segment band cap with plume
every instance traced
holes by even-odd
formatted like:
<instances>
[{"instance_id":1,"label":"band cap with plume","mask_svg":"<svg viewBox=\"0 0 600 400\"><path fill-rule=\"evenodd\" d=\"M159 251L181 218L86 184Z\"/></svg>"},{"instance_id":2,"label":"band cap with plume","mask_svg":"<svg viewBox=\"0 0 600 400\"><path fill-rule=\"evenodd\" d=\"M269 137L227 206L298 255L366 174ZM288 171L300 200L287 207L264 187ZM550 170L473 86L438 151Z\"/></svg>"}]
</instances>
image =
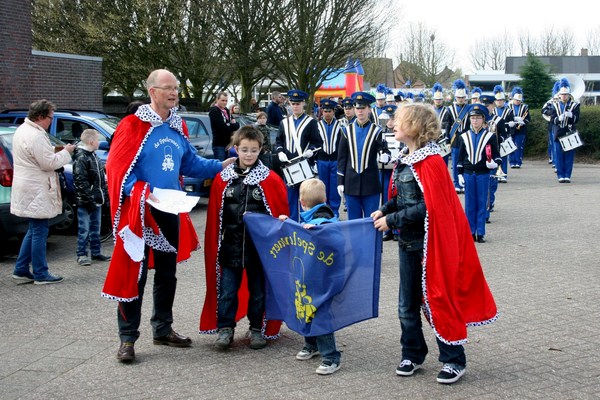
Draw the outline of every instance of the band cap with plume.
<instances>
[{"instance_id":1,"label":"band cap with plume","mask_svg":"<svg viewBox=\"0 0 600 400\"><path fill-rule=\"evenodd\" d=\"M476 99L480 97L482 93L482 89L478 87L476 87L472 89L471 93L471 97Z\"/></svg>"},{"instance_id":2,"label":"band cap with plume","mask_svg":"<svg viewBox=\"0 0 600 400\"><path fill-rule=\"evenodd\" d=\"M375 99L377 100L381 100L386 98L386 94L387 88L385 85L380 83L381 84L378 84L376 88Z\"/></svg>"},{"instance_id":3,"label":"band cap with plume","mask_svg":"<svg viewBox=\"0 0 600 400\"><path fill-rule=\"evenodd\" d=\"M433 100L443 100L444 96L443 95L443 89L442 85L438 82L437 82L433 85L432 90L432 94Z\"/></svg>"},{"instance_id":4,"label":"band cap with plume","mask_svg":"<svg viewBox=\"0 0 600 400\"><path fill-rule=\"evenodd\" d=\"M467 96L466 85L464 81L462 79L458 79L453 82L454 97L466 98Z\"/></svg>"},{"instance_id":5,"label":"band cap with plume","mask_svg":"<svg viewBox=\"0 0 600 400\"><path fill-rule=\"evenodd\" d=\"M496 85L493 90L494 96L496 100L506 100L506 98L503 87L500 85Z\"/></svg>"},{"instance_id":6,"label":"band cap with plume","mask_svg":"<svg viewBox=\"0 0 600 400\"><path fill-rule=\"evenodd\" d=\"M569 82L566 78L561 78L560 81L559 85L559 89L558 94L570 94L571 92L571 90Z\"/></svg>"},{"instance_id":7,"label":"band cap with plume","mask_svg":"<svg viewBox=\"0 0 600 400\"><path fill-rule=\"evenodd\" d=\"M523 91L521 87L517 86L515 86L512 90L511 94L511 98L514 100L523 101Z\"/></svg>"}]
</instances>

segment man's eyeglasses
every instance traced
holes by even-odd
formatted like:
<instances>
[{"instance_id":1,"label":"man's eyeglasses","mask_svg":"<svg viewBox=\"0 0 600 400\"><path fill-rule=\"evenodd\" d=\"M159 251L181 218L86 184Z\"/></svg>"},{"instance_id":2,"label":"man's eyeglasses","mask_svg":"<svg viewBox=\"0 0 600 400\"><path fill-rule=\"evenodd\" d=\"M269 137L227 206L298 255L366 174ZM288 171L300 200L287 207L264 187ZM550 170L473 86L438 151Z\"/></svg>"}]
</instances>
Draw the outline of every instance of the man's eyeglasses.
<instances>
[{"instance_id":1,"label":"man's eyeglasses","mask_svg":"<svg viewBox=\"0 0 600 400\"><path fill-rule=\"evenodd\" d=\"M166 86L160 87L162 86L153 86L153 88L164 90L170 92L175 92L180 93L181 91L181 87Z\"/></svg>"}]
</instances>

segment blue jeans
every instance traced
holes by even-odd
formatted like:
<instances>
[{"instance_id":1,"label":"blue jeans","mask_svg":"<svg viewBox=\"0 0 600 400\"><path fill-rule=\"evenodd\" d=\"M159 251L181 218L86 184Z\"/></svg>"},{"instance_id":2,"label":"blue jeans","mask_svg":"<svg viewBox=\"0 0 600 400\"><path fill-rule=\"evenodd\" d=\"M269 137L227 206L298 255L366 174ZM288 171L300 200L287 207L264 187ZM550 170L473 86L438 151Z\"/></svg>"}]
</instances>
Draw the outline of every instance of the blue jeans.
<instances>
[{"instance_id":1,"label":"blue jeans","mask_svg":"<svg viewBox=\"0 0 600 400\"><path fill-rule=\"evenodd\" d=\"M377 210L379 206L380 194L373 194L375 195L358 196L350 195L346 195L347 214L349 220L365 218L369 217L371 213Z\"/></svg>"},{"instance_id":2,"label":"blue jeans","mask_svg":"<svg viewBox=\"0 0 600 400\"><path fill-rule=\"evenodd\" d=\"M14 270L14 275L25 276L29 274L29 267L31 263L33 273L34 280L40 280L48 277L48 267L46 257L46 244L49 230L48 219L39 219L29 218L29 225L28 230L22 242Z\"/></svg>"},{"instance_id":3,"label":"blue jeans","mask_svg":"<svg viewBox=\"0 0 600 400\"><path fill-rule=\"evenodd\" d=\"M401 334L402 360L409 360L417 364L422 364L428 352L422 329L422 322L420 313L422 300L422 268L421 263L423 256L423 250L411 251L406 251L401 245L399 250L400 260L400 277L398 311L401 328ZM463 345L448 345L436 338L439 350L439 361L443 363L454 363L466 367L466 358Z\"/></svg>"},{"instance_id":4,"label":"blue jeans","mask_svg":"<svg viewBox=\"0 0 600 400\"><path fill-rule=\"evenodd\" d=\"M214 159L218 160L223 161L226 159L226 147L217 146L213 146L213 149Z\"/></svg>"},{"instance_id":5,"label":"blue jeans","mask_svg":"<svg viewBox=\"0 0 600 400\"><path fill-rule=\"evenodd\" d=\"M322 357L323 361L335 363L339 365L341 358L341 353L337 350L336 346L334 332L329 334L309 337L305 337L305 348L312 350L318 350Z\"/></svg>"},{"instance_id":6,"label":"blue jeans","mask_svg":"<svg viewBox=\"0 0 600 400\"><path fill-rule=\"evenodd\" d=\"M77 256L87 256L87 246L89 242L92 257L93 256L101 255L101 244L99 236L100 232L100 224L102 211L101 207L96 207L95 211L89 212L85 206L79 206L77 210L78 224Z\"/></svg>"},{"instance_id":7,"label":"blue jeans","mask_svg":"<svg viewBox=\"0 0 600 400\"><path fill-rule=\"evenodd\" d=\"M234 268L222 267L221 271L220 294L218 299L217 322L218 329L228 327L235 328L236 324L236 316L238 308L238 292L242 281L243 271L246 271L249 296L248 301L248 308L247 315L250 322L250 328L256 330L261 330L265 308L265 287L264 276L262 268L255 265L249 268Z\"/></svg>"}]
</instances>

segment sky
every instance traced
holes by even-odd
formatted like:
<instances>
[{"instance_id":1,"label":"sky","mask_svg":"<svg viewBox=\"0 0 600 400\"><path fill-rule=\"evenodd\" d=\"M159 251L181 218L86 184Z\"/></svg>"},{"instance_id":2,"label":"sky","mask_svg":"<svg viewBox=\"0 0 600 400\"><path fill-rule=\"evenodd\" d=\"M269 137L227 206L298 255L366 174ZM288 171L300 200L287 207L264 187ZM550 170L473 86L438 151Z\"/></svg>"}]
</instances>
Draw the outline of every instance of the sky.
<instances>
[{"instance_id":1,"label":"sky","mask_svg":"<svg viewBox=\"0 0 600 400\"><path fill-rule=\"evenodd\" d=\"M435 28L438 37L449 47L455 49L455 64L461 67L464 73L474 72L470 64L470 48L478 41L488 38L496 38L506 33L516 36L519 32L529 31L534 38L541 36L550 26L559 31L569 27L573 33L578 51L584 44L588 32L600 27L600 20L596 3L577 0L563 1L550 0L538 1L527 0L503 2L472 2L408 0L394 0L400 8L400 28L411 23L422 22L430 29ZM462 32L459 40L452 39L458 31ZM497 9L502 18L496 18L492 13ZM481 13L474 8L483 4ZM515 51L519 51L515 44ZM399 34L394 30L394 35Z\"/></svg>"}]
</instances>

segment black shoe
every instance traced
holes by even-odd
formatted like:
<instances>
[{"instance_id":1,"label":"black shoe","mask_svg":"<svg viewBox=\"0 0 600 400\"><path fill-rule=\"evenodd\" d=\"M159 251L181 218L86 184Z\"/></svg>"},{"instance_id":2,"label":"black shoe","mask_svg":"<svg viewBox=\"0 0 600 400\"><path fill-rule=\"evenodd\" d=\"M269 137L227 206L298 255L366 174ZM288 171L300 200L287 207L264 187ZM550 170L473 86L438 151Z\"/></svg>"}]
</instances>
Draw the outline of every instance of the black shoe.
<instances>
[{"instance_id":1,"label":"black shoe","mask_svg":"<svg viewBox=\"0 0 600 400\"><path fill-rule=\"evenodd\" d=\"M97 255L92 255L91 258L92 260L99 261L107 261L111 260L111 256L108 256L101 254Z\"/></svg>"},{"instance_id":2,"label":"black shoe","mask_svg":"<svg viewBox=\"0 0 600 400\"><path fill-rule=\"evenodd\" d=\"M486 222L487 224L491 223L490 219L488 218L486 218Z\"/></svg>"},{"instance_id":3,"label":"black shoe","mask_svg":"<svg viewBox=\"0 0 600 400\"><path fill-rule=\"evenodd\" d=\"M135 360L134 342L122 342L117 353L117 359L122 362L130 362L134 360Z\"/></svg>"},{"instance_id":4,"label":"black shoe","mask_svg":"<svg viewBox=\"0 0 600 400\"><path fill-rule=\"evenodd\" d=\"M160 337L155 337L152 342L156 345L164 345L176 347L190 347L193 341L188 337L179 334L172 330L168 335Z\"/></svg>"},{"instance_id":5,"label":"black shoe","mask_svg":"<svg viewBox=\"0 0 600 400\"><path fill-rule=\"evenodd\" d=\"M389 231L383 235L383 241L388 241L392 240L394 235L393 234L391 231Z\"/></svg>"},{"instance_id":6,"label":"black shoe","mask_svg":"<svg viewBox=\"0 0 600 400\"><path fill-rule=\"evenodd\" d=\"M415 371L421 368L420 364L413 363L412 361L408 360L402 360L398 367L396 369L396 374L400 376L409 376L413 375Z\"/></svg>"},{"instance_id":7,"label":"black shoe","mask_svg":"<svg viewBox=\"0 0 600 400\"><path fill-rule=\"evenodd\" d=\"M472 234L472 237L474 241L477 241L477 237L476 234Z\"/></svg>"},{"instance_id":8,"label":"black shoe","mask_svg":"<svg viewBox=\"0 0 600 400\"><path fill-rule=\"evenodd\" d=\"M486 241L484 236L478 236L477 238L477 242L480 243L485 243Z\"/></svg>"},{"instance_id":9,"label":"black shoe","mask_svg":"<svg viewBox=\"0 0 600 400\"><path fill-rule=\"evenodd\" d=\"M459 380L464 374L466 370L466 367L453 364L445 363L437 377L437 382L444 384L451 384Z\"/></svg>"}]
</instances>

